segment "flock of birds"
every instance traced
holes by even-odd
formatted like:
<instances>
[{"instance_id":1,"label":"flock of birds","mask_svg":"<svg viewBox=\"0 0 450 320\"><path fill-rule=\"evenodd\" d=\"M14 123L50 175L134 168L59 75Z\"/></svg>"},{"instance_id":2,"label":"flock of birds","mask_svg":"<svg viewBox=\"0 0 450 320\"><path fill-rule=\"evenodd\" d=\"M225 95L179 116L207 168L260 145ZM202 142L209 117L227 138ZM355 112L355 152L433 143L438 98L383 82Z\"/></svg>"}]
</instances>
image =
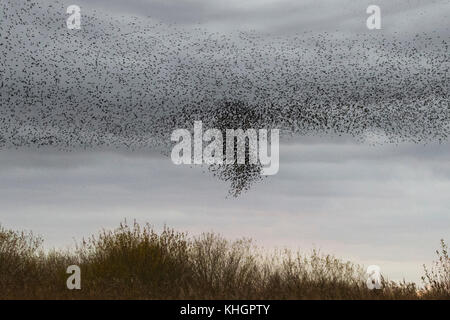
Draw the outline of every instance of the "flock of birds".
<instances>
[{"instance_id":1,"label":"flock of birds","mask_svg":"<svg viewBox=\"0 0 450 320\"><path fill-rule=\"evenodd\" d=\"M209 32L200 28L182 28L157 22L150 18L108 16L95 11L83 11L81 30L70 30L65 27L67 17L63 3L57 0L48 6L36 0L3 0L0 4L0 149L50 147L65 151L112 148L134 150L154 148L166 153L170 148L170 133L177 128L192 128L193 120L203 120L204 127L279 128L285 135L329 134L350 135L362 139L372 132L381 132L389 142L413 141L417 143L446 140L450 132L450 113L449 38L438 34L418 34L413 37L398 38L377 33L368 33L344 37L330 33L306 33L293 36L263 36L255 32L236 32L230 35ZM218 177L231 182L231 193L235 195L248 188L260 176L253 166L213 168Z\"/></svg>"}]
</instances>

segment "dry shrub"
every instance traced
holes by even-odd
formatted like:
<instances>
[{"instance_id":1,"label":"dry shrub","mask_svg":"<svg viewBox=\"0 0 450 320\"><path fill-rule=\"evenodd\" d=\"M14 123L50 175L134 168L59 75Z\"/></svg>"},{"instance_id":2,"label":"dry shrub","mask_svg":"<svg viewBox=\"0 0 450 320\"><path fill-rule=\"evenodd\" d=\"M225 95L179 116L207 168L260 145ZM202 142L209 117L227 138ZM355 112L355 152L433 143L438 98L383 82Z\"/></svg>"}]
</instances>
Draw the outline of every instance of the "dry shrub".
<instances>
[{"instance_id":1,"label":"dry shrub","mask_svg":"<svg viewBox=\"0 0 450 320\"><path fill-rule=\"evenodd\" d=\"M430 270L424 265L424 270L425 274L422 278L425 285L425 289L423 292L423 298L450 299L450 260L448 252L448 245L441 238L441 246L440 251L436 249L436 252L438 259L434 261Z\"/></svg>"},{"instance_id":2,"label":"dry shrub","mask_svg":"<svg viewBox=\"0 0 450 320\"><path fill-rule=\"evenodd\" d=\"M383 278L383 289L370 291L366 286L364 269L360 266L314 250L311 254L305 255L286 250L268 254L253 245L250 239L230 241L217 234L207 233L194 238L165 227L161 233L155 232L150 225L139 226L136 222L130 226L124 221L117 229L110 231L104 230L97 235L83 240L74 251L57 251L43 252L41 238L30 233L11 231L0 227L0 298L7 299L217 299L416 299L421 298L432 299L449 298L449 277L450 273L447 246L442 240L438 259L431 270L425 269L424 281L428 290L418 290L414 283L397 283ZM73 263L81 267L82 290L71 290L66 289L66 268Z\"/></svg>"}]
</instances>

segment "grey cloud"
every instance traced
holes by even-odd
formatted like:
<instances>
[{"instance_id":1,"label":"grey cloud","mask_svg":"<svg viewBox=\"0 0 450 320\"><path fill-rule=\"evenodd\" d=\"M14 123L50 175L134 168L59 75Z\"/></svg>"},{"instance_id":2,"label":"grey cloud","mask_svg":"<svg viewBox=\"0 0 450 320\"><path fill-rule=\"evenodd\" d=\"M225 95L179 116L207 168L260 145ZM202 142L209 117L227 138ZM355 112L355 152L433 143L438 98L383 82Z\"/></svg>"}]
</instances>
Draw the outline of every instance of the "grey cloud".
<instances>
[{"instance_id":1,"label":"grey cloud","mask_svg":"<svg viewBox=\"0 0 450 320\"><path fill-rule=\"evenodd\" d=\"M94 153L74 154L71 160L57 154L34 155L35 162L49 162L53 166L42 166L29 163L13 164L13 158L26 159L26 153L3 153L10 163L0 163L0 195L2 223L9 226L33 229L46 235L48 246L70 244L74 235L77 239L103 227L114 227L122 218L135 219L141 222L149 221L159 228L164 224L195 233L210 230L221 232L228 237L250 236L266 247L286 246L308 250L312 244L343 257L357 256L362 261L380 261L411 266L412 262L429 263L439 238L449 234L448 193L450 186L450 177L435 175L432 170L435 161L431 159L415 159L424 151L418 148L415 155L407 146L397 146L398 157L387 157L380 161L372 161L366 145L347 145L345 149L358 156L341 159L339 153L327 152L332 146L328 143L308 145L292 142L289 147L282 146L282 161L280 174L267 179L239 199L224 199L226 186L207 175L199 168L176 167L167 159L126 154ZM401 274L408 279L417 279L417 274L403 273L397 267L393 267L393 274ZM382 154L390 146L374 146ZM440 166L450 169L448 162L440 161ZM335 165L330 166L319 159L325 158ZM80 163L78 167L67 162Z\"/></svg>"}]
</instances>

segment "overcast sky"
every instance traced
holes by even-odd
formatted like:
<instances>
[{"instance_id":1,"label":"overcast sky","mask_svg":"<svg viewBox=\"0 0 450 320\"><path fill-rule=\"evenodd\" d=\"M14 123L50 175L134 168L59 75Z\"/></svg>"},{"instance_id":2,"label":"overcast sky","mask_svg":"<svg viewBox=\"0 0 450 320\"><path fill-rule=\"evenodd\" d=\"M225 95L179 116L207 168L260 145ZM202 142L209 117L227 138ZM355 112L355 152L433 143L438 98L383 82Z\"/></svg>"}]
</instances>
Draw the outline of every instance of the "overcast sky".
<instances>
[{"instance_id":1,"label":"overcast sky","mask_svg":"<svg viewBox=\"0 0 450 320\"><path fill-rule=\"evenodd\" d=\"M1 150L0 155L0 222L7 227L32 230L45 236L47 247L63 247L102 228L114 228L125 218L152 223L157 229L165 225L195 234L206 231L220 232L228 238L251 237L266 248L287 247L308 250L316 248L365 265L376 264L391 278L419 281L423 263L430 264L441 239L450 240L450 143L422 145L410 144L372 146L349 138L327 137L296 137L282 143L280 150L280 173L267 178L237 199L227 198L228 186L200 168L178 167L157 152L78 152L66 153L53 150L27 151ZM96 8L111 15L133 15L150 16L165 23L176 23L186 28L199 25L207 30L224 32L252 29L282 35L306 31L354 33L367 32L365 10L369 4L379 4L382 10L383 32L391 33L435 32L449 36L449 1L360 1L236 0L226 1L204 0L177 1L159 0L71 0L66 3Z\"/></svg>"}]
</instances>

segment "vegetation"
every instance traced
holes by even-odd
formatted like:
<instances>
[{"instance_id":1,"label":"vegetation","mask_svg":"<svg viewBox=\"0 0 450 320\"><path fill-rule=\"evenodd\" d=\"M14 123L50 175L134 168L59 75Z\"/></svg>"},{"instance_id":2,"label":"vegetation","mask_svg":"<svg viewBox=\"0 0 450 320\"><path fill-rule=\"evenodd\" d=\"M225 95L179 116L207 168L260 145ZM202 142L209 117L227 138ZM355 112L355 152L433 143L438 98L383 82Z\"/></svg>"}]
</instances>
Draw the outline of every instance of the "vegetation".
<instances>
[{"instance_id":1,"label":"vegetation","mask_svg":"<svg viewBox=\"0 0 450 320\"><path fill-rule=\"evenodd\" d=\"M116 230L103 232L82 241L73 251L43 251L42 239L30 233L7 230L0 227L0 299L7 299L450 299L450 267L447 246L443 240L441 251L437 251L438 259L430 269L424 268L424 289L419 290L414 283L397 283L383 279L383 289L371 291L367 289L364 269L358 265L315 251L308 256L286 250L267 255L246 239L231 242L218 235L209 233L194 237L166 228L160 233L155 232L149 225L141 226L135 223L131 226L124 222ZM74 264L81 268L81 290L67 290L66 281L69 276L66 272L67 267Z\"/></svg>"}]
</instances>

